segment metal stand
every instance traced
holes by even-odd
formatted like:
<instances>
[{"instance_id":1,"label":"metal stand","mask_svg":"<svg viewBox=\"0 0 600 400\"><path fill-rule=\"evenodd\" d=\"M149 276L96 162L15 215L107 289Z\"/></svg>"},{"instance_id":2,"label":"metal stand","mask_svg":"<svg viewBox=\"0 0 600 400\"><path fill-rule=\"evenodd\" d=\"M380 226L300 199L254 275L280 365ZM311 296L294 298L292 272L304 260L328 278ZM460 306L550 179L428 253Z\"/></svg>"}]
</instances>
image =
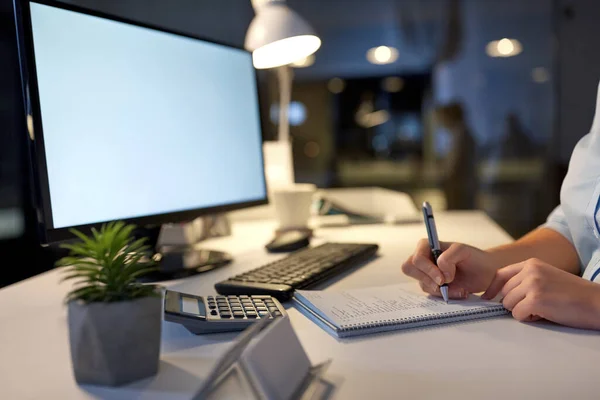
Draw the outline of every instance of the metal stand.
<instances>
[{"instance_id":1,"label":"metal stand","mask_svg":"<svg viewBox=\"0 0 600 400\"><path fill-rule=\"evenodd\" d=\"M158 270L144 276L140 280L144 282L152 282L183 278L209 271L228 264L233 260L232 256L222 251L206 249L201 246L202 241L212 237L227 236L232 232L229 221L223 213L219 215L200 217L188 223L176 224L165 224L159 227L141 229L136 236L149 238L149 245L156 251L152 257L158 264Z\"/></svg>"},{"instance_id":2,"label":"metal stand","mask_svg":"<svg viewBox=\"0 0 600 400\"><path fill-rule=\"evenodd\" d=\"M270 320L261 320L243 332L229 351L220 359L194 399L214 399L237 398L264 400L272 399L297 400L329 399L334 391L334 386L323 378L332 360L328 360L316 366L311 365L292 327L288 318Z\"/></svg>"}]
</instances>

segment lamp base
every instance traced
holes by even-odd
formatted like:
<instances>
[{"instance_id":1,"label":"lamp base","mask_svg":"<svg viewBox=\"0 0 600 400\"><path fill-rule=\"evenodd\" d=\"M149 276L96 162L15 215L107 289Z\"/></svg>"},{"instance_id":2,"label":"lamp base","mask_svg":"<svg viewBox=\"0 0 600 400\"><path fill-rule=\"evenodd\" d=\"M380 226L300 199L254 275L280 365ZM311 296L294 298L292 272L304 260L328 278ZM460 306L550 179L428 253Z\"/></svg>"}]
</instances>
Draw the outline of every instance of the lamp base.
<instances>
[{"instance_id":1,"label":"lamp base","mask_svg":"<svg viewBox=\"0 0 600 400\"><path fill-rule=\"evenodd\" d=\"M292 144L288 141L265 141L263 144L263 149L265 165L265 172L268 190L270 191L277 187L292 185L295 181L292 151Z\"/></svg>"}]
</instances>

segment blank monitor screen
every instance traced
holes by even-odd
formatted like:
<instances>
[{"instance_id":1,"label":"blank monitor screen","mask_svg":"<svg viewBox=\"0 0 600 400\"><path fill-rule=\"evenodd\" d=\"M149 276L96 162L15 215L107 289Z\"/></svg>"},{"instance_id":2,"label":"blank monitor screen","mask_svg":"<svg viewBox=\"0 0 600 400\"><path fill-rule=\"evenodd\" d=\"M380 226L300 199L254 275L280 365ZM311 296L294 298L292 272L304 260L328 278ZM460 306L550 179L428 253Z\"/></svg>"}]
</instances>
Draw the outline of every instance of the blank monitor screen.
<instances>
[{"instance_id":1,"label":"blank monitor screen","mask_svg":"<svg viewBox=\"0 0 600 400\"><path fill-rule=\"evenodd\" d=\"M261 145L261 131L255 72L250 54L240 49L36 3L31 1L30 10L51 210L50 228L60 228L264 200L266 196Z\"/></svg>"}]
</instances>

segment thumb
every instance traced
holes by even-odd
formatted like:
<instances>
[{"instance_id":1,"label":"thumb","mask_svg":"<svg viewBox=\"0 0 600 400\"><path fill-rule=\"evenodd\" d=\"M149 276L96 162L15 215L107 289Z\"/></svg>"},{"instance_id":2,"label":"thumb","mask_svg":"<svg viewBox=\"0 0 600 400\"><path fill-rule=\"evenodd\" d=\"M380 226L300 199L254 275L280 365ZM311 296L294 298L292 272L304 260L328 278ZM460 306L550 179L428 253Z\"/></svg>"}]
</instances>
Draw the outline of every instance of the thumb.
<instances>
[{"instance_id":1,"label":"thumb","mask_svg":"<svg viewBox=\"0 0 600 400\"><path fill-rule=\"evenodd\" d=\"M455 277L457 264L465 261L471 256L471 249L469 246L459 243L452 243L440 256L437 263L438 267L442 272L445 278L445 282L449 283L453 281Z\"/></svg>"},{"instance_id":2,"label":"thumb","mask_svg":"<svg viewBox=\"0 0 600 400\"><path fill-rule=\"evenodd\" d=\"M509 280L523 269L524 263L516 263L508 266L497 270L493 279L487 290L483 294L481 298L485 300L490 300L497 296L504 286Z\"/></svg>"}]
</instances>

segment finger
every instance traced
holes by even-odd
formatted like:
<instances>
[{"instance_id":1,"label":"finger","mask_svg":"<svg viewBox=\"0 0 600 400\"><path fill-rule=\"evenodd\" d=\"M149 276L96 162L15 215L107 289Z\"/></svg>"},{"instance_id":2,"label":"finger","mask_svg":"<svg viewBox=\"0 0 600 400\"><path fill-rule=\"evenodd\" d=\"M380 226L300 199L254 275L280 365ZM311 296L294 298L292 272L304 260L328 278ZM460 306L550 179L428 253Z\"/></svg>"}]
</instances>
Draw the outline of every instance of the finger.
<instances>
[{"instance_id":1,"label":"finger","mask_svg":"<svg viewBox=\"0 0 600 400\"><path fill-rule=\"evenodd\" d=\"M497 271L490 285L481 297L487 300L492 299L497 296L500 291L504 286L508 280L521 271L525 263L518 263L500 269Z\"/></svg>"},{"instance_id":2,"label":"finger","mask_svg":"<svg viewBox=\"0 0 600 400\"><path fill-rule=\"evenodd\" d=\"M456 286L448 285L448 295L449 299L454 299L458 300L468 298L468 292L464 289L460 287ZM431 295L438 297L442 297L441 292L438 285L433 286L435 287L428 286L420 282L421 289L425 292Z\"/></svg>"},{"instance_id":3,"label":"finger","mask_svg":"<svg viewBox=\"0 0 600 400\"><path fill-rule=\"evenodd\" d=\"M542 318L538 315L536 315L534 310L532 306L532 302L526 298L521 301L515 305L512 311L512 316L517 320L523 322L531 322L540 320Z\"/></svg>"},{"instance_id":4,"label":"finger","mask_svg":"<svg viewBox=\"0 0 600 400\"><path fill-rule=\"evenodd\" d=\"M408 276L433 289L440 288L429 276L425 274L414 266L412 262L408 262L403 265L402 269L404 273Z\"/></svg>"},{"instance_id":5,"label":"finger","mask_svg":"<svg viewBox=\"0 0 600 400\"><path fill-rule=\"evenodd\" d=\"M527 294L527 288L523 285L517 285L512 289L505 294L502 303L504 307L508 310L512 311L515 306L520 302L524 300ZM509 283L514 279L515 278L510 278ZM501 290L504 292L504 289Z\"/></svg>"},{"instance_id":6,"label":"finger","mask_svg":"<svg viewBox=\"0 0 600 400\"><path fill-rule=\"evenodd\" d=\"M507 296L508 293L512 291L516 288L520 286L523 281L525 274L521 273L521 271L519 271L513 276L508 279L500 291L503 297Z\"/></svg>"},{"instance_id":7,"label":"finger","mask_svg":"<svg viewBox=\"0 0 600 400\"><path fill-rule=\"evenodd\" d=\"M430 257L424 255L420 253L418 253L413 256L412 262L415 267L430 278L434 282L439 286L444 283L444 278L440 270L433 262Z\"/></svg>"},{"instance_id":8,"label":"finger","mask_svg":"<svg viewBox=\"0 0 600 400\"><path fill-rule=\"evenodd\" d=\"M469 257L471 253L471 247L457 243L452 243L442 254L438 259L437 263L444 276L444 280L447 284L453 281L456 273L456 266L460 263L466 261Z\"/></svg>"},{"instance_id":9,"label":"finger","mask_svg":"<svg viewBox=\"0 0 600 400\"><path fill-rule=\"evenodd\" d=\"M449 284L448 287L448 294L450 299L463 299L467 298L469 293L463 288L457 285Z\"/></svg>"},{"instance_id":10,"label":"finger","mask_svg":"<svg viewBox=\"0 0 600 400\"><path fill-rule=\"evenodd\" d=\"M441 297L441 293L438 286L434 284L433 286L427 285L421 281L420 280L419 285L423 291L429 294L434 296Z\"/></svg>"}]
</instances>

